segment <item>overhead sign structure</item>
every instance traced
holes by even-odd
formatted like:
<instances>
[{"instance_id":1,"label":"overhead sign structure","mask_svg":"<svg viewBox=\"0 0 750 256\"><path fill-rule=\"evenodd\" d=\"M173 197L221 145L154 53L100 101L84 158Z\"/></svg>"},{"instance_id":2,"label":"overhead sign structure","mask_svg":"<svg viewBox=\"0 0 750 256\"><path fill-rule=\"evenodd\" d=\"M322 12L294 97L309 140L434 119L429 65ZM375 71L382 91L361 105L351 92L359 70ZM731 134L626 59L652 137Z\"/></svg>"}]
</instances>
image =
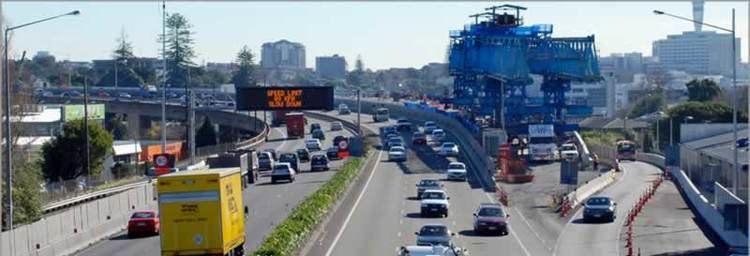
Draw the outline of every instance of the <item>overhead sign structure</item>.
<instances>
[{"instance_id":1,"label":"overhead sign structure","mask_svg":"<svg viewBox=\"0 0 750 256\"><path fill-rule=\"evenodd\" d=\"M240 87L236 88L237 110L243 111L262 110L333 110L333 87L327 86L318 87L312 86L306 86L304 87Z\"/></svg>"}]
</instances>

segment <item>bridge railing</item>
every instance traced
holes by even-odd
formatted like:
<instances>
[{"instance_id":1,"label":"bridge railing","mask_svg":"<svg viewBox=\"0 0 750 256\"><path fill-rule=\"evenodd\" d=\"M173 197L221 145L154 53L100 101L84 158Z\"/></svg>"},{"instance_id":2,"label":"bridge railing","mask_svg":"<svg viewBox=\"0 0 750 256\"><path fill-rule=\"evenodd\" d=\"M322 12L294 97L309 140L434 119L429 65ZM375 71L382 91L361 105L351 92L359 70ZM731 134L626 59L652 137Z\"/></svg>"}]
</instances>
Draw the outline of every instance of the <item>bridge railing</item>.
<instances>
[{"instance_id":1,"label":"bridge railing","mask_svg":"<svg viewBox=\"0 0 750 256\"><path fill-rule=\"evenodd\" d=\"M484 149L474 137L472 132L466 129L461 123L456 120L441 114L410 109L401 104L397 104L390 102L378 101L371 99L365 99L361 101L362 113L372 113L375 108L384 107L389 109L391 116L406 117L413 120L422 122L427 121L434 121L449 134L456 138L456 142L461 149L462 155L465 157L468 171L474 173L483 189L489 192L495 192L496 188L493 177L495 171L491 161ZM335 104L344 103L350 106L356 106L356 100L351 98L336 97Z\"/></svg>"}]
</instances>

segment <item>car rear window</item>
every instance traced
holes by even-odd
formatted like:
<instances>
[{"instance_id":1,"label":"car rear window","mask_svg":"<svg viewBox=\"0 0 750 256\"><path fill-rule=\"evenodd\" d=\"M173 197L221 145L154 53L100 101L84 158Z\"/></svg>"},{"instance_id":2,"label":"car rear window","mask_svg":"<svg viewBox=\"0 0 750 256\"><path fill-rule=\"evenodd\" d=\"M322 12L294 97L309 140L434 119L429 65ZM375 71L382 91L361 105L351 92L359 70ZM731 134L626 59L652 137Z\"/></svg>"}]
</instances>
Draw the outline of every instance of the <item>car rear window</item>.
<instances>
[{"instance_id":1,"label":"car rear window","mask_svg":"<svg viewBox=\"0 0 750 256\"><path fill-rule=\"evenodd\" d=\"M133 214L131 218L135 219L136 218L154 218L155 214L151 212L137 212Z\"/></svg>"},{"instance_id":2,"label":"car rear window","mask_svg":"<svg viewBox=\"0 0 750 256\"><path fill-rule=\"evenodd\" d=\"M434 185L438 184L437 180L421 180L420 183L420 185L424 186L427 185Z\"/></svg>"},{"instance_id":3,"label":"car rear window","mask_svg":"<svg viewBox=\"0 0 750 256\"><path fill-rule=\"evenodd\" d=\"M425 199L445 199L445 195L444 193L434 192L427 192L429 193L424 193L422 197Z\"/></svg>"},{"instance_id":4,"label":"car rear window","mask_svg":"<svg viewBox=\"0 0 750 256\"><path fill-rule=\"evenodd\" d=\"M504 215L502 209L498 207L484 207L480 209L478 214L479 216L492 217L499 217Z\"/></svg>"},{"instance_id":5,"label":"car rear window","mask_svg":"<svg viewBox=\"0 0 750 256\"><path fill-rule=\"evenodd\" d=\"M258 154L258 158L261 159L266 160L264 159L269 159L269 158L268 154Z\"/></svg>"},{"instance_id":6,"label":"car rear window","mask_svg":"<svg viewBox=\"0 0 750 256\"><path fill-rule=\"evenodd\" d=\"M591 205L609 205L610 201L608 198L590 198L587 202L586 204Z\"/></svg>"},{"instance_id":7,"label":"car rear window","mask_svg":"<svg viewBox=\"0 0 750 256\"><path fill-rule=\"evenodd\" d=\"M451 169L464 169L464 166L460 164L450 164L448 168Z\"/></svg>"},{"instance_id":8,"label":"car rear window","mask_svg":"<svg viewBox=\"0 0 750 256\"><path fill-rule=\"evenodd\" d=\"M444 226L425 226L420 229L420 235L425 236L442 236L447 235L447 228Z\"/></svg>"},{"instance_id":9,"label":"car rear window","mask_svg":"<svg viewBox=\"0 0 750 256\"><path fill-rule=\"evenodd\" d=\"M442 145L444 146L442 147L449 148L453 147L456 145L452 143L446 143Z\"/></svg>"}]
</instances>

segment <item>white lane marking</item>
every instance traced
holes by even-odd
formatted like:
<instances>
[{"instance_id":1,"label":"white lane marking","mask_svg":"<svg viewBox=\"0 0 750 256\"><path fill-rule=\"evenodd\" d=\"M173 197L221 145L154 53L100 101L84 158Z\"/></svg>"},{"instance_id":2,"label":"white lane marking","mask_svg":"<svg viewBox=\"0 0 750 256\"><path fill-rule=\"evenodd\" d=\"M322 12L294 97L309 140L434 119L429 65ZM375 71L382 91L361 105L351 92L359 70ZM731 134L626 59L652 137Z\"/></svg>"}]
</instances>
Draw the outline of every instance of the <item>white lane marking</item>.
<instances>
[{"instance_id":1,"label":"white lane marking","mask_svg":"<svg viewBox=\"0 0 750 256\"><path fill-rule=\"evenodd\" d=\"M358 206L362 198L368 187L373 176L376 171L381 159L383 151L380 151L376 162L363 188L360 192L353 206L347 216L341 228L340 228L325 255L330 256L333 250L338 242L340 238L347 226Z\"/></svg>"},{"instance_id":2,"label":"white lane marking","mask_svg":"<svg viewBox=\"0 0 750 256\"><path fill-rule=\"evenodd\" d=\"M515 239L521 247L525 254L525 255L529 256L531 255L527 248L516 234L511 225L508 225L508 228L509 232ZM496 203L496 201L487 193L482 192L486 195L485 196L490 200L490 202Z\"/></svg>"},{"instance_id":3,"label":"white lane marking","mask_svg":"<svg viewBox=\"0 0 750 256\"><path fill-rule=\"evenodd\" d=\"M515 208L511 207L508 207L512 210L519 216L526 225L532 232L548 250L552 251L552 248L547 245L547 241L543 240L540 235L536 231L527 220L521 213L521 211L519 211Z\"/></svg>"}]
</instances>

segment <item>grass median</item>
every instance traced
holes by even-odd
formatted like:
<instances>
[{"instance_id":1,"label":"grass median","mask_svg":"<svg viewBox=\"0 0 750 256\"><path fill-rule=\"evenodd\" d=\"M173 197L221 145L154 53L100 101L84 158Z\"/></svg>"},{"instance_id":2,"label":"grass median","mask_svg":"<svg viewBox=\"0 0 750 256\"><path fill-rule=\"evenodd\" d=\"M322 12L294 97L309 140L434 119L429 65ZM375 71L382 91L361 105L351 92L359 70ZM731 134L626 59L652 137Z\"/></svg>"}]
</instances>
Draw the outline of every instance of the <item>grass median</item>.
<instances>
[{"instance_id":1,"label":"grass median","mask_svg":"<svg viewBox=\"0 0 750 256\"><path fill-rule=\"evenodd\" d=\"M291 211L290 215L282 223L275 227L272 232L252 255L261 256L278 256L293 255L296 251L306 240L324 218L326 214L343 194L348 186L358 174L365 162L366 157L350 157L346 161L333 177Z\"/></svg>"}]
</instances>

